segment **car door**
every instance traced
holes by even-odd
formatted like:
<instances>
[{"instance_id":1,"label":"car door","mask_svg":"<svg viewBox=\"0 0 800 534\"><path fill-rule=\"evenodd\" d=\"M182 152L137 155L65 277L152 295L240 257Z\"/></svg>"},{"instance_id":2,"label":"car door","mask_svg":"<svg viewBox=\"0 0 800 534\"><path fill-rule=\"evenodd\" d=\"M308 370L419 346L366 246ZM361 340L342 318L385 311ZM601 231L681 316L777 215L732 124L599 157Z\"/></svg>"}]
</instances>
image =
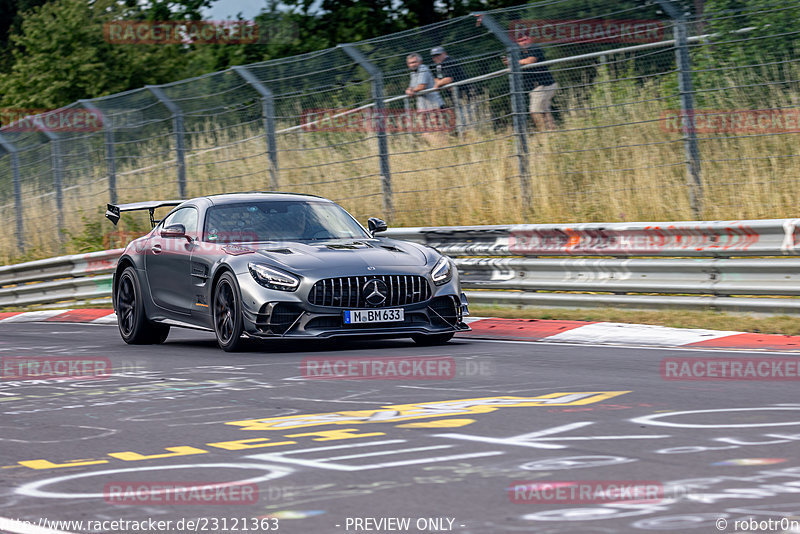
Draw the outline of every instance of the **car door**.
<instances>
[{"instance_id":1,"label":"car door","mask_svg":"<svg viewBox=\"0 0 800 534\"><path fill-rule=\"evenodd\" d=\"M190 260L194 241L197 237L198 211L193 207L185 207L173 212L160 223L149 242L145 258L147 277L153 301L158 306L167 310L184 314L190 314L192 303ZM162 235L164 229L178 224L183 225L186 232L186 237L166 237Z\"/></svg>"}]
</instances>

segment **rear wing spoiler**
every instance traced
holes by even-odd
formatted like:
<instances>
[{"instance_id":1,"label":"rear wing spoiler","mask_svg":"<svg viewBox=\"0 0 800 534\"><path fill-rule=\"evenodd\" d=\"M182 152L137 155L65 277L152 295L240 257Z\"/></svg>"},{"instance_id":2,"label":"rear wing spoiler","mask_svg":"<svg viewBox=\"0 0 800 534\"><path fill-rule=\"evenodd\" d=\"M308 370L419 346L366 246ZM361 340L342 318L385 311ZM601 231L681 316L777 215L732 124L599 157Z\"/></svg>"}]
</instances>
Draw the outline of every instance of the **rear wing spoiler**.
<instances>
[{"instance_id":1,"label":"rear wing spoiler","mask_svg":"<svg viewBox=\"0 0 800 534\"><path fill-rule=\"evenodd\" d=\"M148 210L152 227L155 227L158 221L154 220L154 212L156 208L171 206L177 206L186 201L183 200L170 200L166 201L149 201L117 205L108 204L105 215L115 226L118 222L122 212L133 211Z\"/></svg>"}]
</instances>

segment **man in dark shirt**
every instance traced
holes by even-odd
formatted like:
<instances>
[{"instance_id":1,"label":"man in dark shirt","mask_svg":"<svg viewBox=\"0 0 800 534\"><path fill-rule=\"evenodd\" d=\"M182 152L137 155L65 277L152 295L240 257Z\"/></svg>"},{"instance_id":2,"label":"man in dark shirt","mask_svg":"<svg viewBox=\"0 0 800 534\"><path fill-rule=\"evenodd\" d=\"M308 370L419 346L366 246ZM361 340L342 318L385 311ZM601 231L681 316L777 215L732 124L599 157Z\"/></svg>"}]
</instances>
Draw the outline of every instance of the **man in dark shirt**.
<instances>
[{"instance_id":1,"label":"man in dark shirt","mask_svg":"<svg viewBox=\"0 0 800 534\"><path fill-rule=\"evenodd\" d=\"M448 55L443 47L439 46L431 49L431 54L434 64L435 87L439 88L468 79L461 65ZM442 91L447 106L453 108L457 115L457 121L460 126L473 122L474 117L472 102L475 95L475 91L471 84L465 84L450 87L450 91Z\"/></svg>"},{"instance_id":2,"label":"man in dark shirt","mask_svg":"<svg viewBox=\"0 0 800 534\"><path fill-rule=\"evenodd\" d=\"M435 77L435 87L440 88L452 83L462 81L467 78L463 68L451 57L447 54L443 47L436 47L431 50L431 55L435 65L434 69ZM470 98L473 91L470 84L459 85L459 97Z\"/></svg>"},{"instance_id":3,"label":"man in dark shirt","mask_svg":"<svg viewBox=\"0 0 800 534\"><path fill-rule=\"evenodd\" d=\"M520 63L523 67L522 74L522 80L523 90L529 94L529 111L538 130L554 130L555 126L551 111L551 103L558 86L547 66L523 68L528 65L544 60L544 54L540 47L535 45L531 36L520 33L516 40L520 48Z\"/></svg>"}]
</instances>

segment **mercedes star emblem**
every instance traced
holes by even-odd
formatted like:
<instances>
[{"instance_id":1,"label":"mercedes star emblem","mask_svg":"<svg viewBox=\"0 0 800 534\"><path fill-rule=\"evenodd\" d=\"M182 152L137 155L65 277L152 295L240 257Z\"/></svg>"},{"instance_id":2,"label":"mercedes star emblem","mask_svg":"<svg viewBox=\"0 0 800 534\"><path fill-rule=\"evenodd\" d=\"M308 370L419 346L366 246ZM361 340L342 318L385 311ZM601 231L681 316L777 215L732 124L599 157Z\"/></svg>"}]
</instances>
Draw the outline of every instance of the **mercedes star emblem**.
<instances>
[{"instance_id":1,"label":"mercedes star emblem","mask_svg":"<svg viewBox=\"0 0 800 534\"><path fill-rule=\"evenodd\" d=\"M384 281L377 279L371 279L365 283L363 289L365 301L372 306L379 306L385 302L388 294L388 287Z\"/></svg>"}]
</instances>

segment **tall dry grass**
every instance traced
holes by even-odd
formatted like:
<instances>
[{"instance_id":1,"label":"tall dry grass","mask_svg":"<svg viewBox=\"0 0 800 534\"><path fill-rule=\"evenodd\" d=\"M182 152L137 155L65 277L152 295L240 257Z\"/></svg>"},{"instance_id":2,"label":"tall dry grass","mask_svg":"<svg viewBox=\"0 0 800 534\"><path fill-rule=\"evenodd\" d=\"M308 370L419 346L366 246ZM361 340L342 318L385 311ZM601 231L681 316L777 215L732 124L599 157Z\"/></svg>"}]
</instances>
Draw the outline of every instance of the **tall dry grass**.
<instances>
[{"instance_id":1,"label":"tall dry grass","mask_svg":"<svg viewBox=\"0 0 800 534\"><path fill-rule=\"evenodd\" d=\"M384 216L392 226L690 220L694 218L689 199L682 133L666 130L660 118L664 110L678 107L674 87L656 82L614 82L602 71L588 95L563 89L557 99L561 112L557 130L546 132L531 130L528 136L531 203L522 200L516 140L510 128L488 120L468 128L464 134L395 134L388 136L394 211L385 211L374 133L301 132L278 135L280 190L316 194L336 200L362 221L369 216ZM796 131L766 135L747 133L700 134L703 194L701 218L706 220L797 217L800 170ZM26 259L107 246L107 234L115 229L101 217L109 194L105 166L95 165L65 190L66 226L72 237L58 235L55 227L53 195L43 196L32 189L24 189ZM226 128L211 135L190 135L186 163L188 196L271 188L263 132L255 125ZM118 162L117 190L121 202L177 197L175 161L160 154L165 150L163 139L139 144L140 157ZM797 105L800 92L796 84L762 87L764 108L790 108ZM728 110L747 100L741 88L703 94L703 107ZM21 259L13 235L0 236L0 257L6 263ZM145 229L142 219L121 228ZM733 79L720 81L734 87L741 84ZM489 119L485 105L482 118Z\"/></svg>"}]
</instances>

